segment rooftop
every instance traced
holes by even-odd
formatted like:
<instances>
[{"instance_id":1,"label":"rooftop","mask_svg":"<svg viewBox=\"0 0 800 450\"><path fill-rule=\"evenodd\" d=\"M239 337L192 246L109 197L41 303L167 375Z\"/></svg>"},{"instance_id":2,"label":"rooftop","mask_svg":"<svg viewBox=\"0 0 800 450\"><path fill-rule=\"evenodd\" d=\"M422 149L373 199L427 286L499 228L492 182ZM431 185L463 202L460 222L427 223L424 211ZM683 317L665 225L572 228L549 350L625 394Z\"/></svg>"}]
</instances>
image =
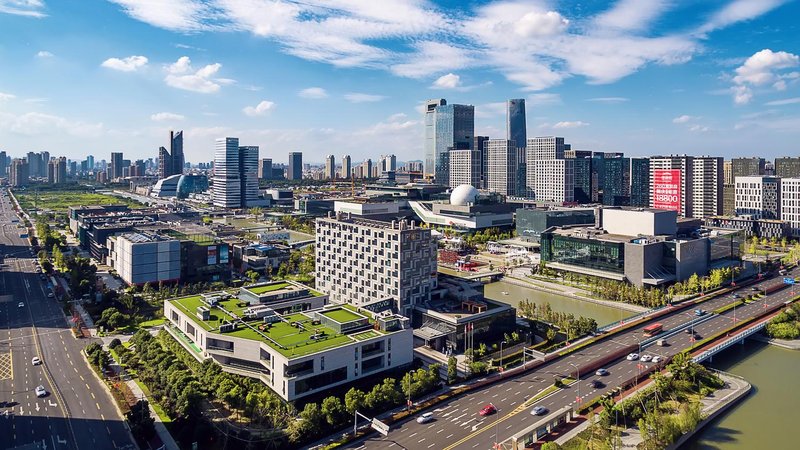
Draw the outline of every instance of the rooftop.
<instances>
[{"instance_id":1,"label":"rooftop","mask_svg":"<svg viewBox=\"0 0 800 450\"><path fill-rule=\"evenodd\" d=\"M276 294L280 291L294 291L302 289L307 289L312 296L317 297L324 295L324 294L308 287L303 285L290 283L291 282L275 282L271 283L251 286L246 286L242 288L254 294L259 296L266 293L271 292Z\"/></svg>"}]
</instances>

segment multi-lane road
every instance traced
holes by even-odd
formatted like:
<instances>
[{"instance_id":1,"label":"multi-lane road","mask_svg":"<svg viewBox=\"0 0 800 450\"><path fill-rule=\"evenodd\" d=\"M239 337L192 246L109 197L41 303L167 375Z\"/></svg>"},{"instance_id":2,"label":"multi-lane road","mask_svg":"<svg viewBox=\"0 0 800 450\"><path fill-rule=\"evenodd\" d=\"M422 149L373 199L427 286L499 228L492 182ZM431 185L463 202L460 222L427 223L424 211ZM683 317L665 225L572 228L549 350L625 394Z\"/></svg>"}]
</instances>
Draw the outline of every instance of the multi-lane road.
<instances>
[{"instance_id":1,"label":"multi-lane road","mask_svg":"<svg viewBox=\"0 0 800 450\"><path fill-rule=\"evenodd\" d=\"M0 196L0 292L0 406L0 448L10 448L36 442L48 449L61 450L136 448L114 403L103 384L94 376L80 352L91 340L74 338L60 304L52 295L47 281L36 273L35 257L26 239L19 236L27 232L20 226L7 195L4 191ZM38 386L43 386L48 394L44 397L37 397L34 390ZM32 365L33 357L41 358L42 365Z\"/></svg>"},{"instance_id":2,"label":"multi-lane road","mask_svg":"<svg viewBox=\"0 0 800 450\"><path fill-rule=\"evenodd\" d=\"M629 361L623 355L605 364L609 374L605 376L596 376L594 372L598 361L631 348L636 350L643 340L642 324L632 330L622 332L571 354L540 366L533 370L439 404L433 410L435 420L421 425L412 419L393 427L386 438L378 435L351 444L350 448L446 449L491 449L496 442L502 442L543 418L531 414L532 406L543 406L552 412L576 403L589 401L616 388L652 367L653 362ZM662 323L665 331L679 331L667 339L668 346L647 345L640 353L670 357L694 344L692 335L681 329L691 328L699 339L722 332L737 322L760 314L764 308L786 302L794 295L788 288L773 293L757 301L720 314L696 316L693 308L678 310L649 323ZM581 375L579 381L531 405L525 405L525 401L553 384L555 376L575 375L579 370ZM735 301L731 293L708 300L697 307L712 312ZM739 295L754 293L782 283L781 276L741 288ZM479 415L480 409L491 403L498 409L495 414L485 417ZM596 379L602 381L602 387L596 388L590 386L590 381ZM797 276L800 271L795 271L788 276ZM701 321L689 327L689 323Z\"/></svg>"}]
</instances>

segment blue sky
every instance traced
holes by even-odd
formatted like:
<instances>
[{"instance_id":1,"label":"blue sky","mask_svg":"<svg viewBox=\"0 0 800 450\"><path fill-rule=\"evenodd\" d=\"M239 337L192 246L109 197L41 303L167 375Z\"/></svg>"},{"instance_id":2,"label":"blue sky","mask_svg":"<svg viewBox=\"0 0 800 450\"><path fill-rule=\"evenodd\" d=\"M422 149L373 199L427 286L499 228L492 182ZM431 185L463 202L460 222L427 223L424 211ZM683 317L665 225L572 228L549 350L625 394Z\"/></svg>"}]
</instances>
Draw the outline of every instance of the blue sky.
<instances>
[{"instance_id":1,"label":"blue sky","mask_svg":"<svg viewBox=\"0 0 800 450\"><path fill-rule=\"evenodd\" d=\"M800 133L800 2L783 0L454 1L439 0L0 0L0 148L13 155L42 150L77 159L91 153L99 160L120 149L131 159L154 157L172 129L185 129L187 161L211 161L215 137L238 136L242 145L260 145L261 156L285 163L289 151L303 151L306 161L321 161L326 154L352 154L354 161L395 152L400 160L422 159L421 103L428 98L445 98L451 103L468 103L476 106L476 133L505 138L503 102L509 98L527 98L528 135L561 135L577 149L625 152L630 155L670 153L777 156L799 154Z\"/></svg>"}]
</instances>

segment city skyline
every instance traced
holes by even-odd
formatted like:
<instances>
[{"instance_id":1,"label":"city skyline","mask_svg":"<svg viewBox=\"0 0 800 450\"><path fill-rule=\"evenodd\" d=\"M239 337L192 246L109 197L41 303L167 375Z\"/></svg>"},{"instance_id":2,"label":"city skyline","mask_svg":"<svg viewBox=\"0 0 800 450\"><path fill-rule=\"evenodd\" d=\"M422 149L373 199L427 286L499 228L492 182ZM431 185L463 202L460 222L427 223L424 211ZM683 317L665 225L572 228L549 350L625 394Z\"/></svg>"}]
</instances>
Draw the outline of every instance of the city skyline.
<instances>
[{"instance_id":1,"label":"city skyline","mask_svg":"<svg viewBox=\"0 0 800 450\"><path fill-rule=\"evenodd\" d=\"M16 69L0 76L0 148L13 156L44 150L79 161L90 153L102 158L117 150L133 160L156 156L168 130L185 130L185 160L202 163L213 159L215 138L234 135L261 148L263 155L284 164L290 151L302 151L307 162L323 162L326 154L351 154L354 162L375 156L370 144L379 138L384 146L379 153L396 153L406 160L423 160L424 121L422 109L427 98L446 98L449 104L475 105L475 135L505 140L506 100L516 98L526 100L528 136L566 136L576 149L625 152L629 156L677 153L777 157L795 153L790 144L800 138L799 44L784 38L796 33L791 18L800 13L799 2L734 0L685 5L665 1L594 3L576 9L565 3L495 1L468 8L456 2L393 1L394 8L373 8L359 2L305 3L273 2L251 15L242 2L200 1L164 2L160 9L140 0L120 0L68 5L40 0L23 2L0 1L0 26L19 38L0 49L0 61ZM514 39L487 30L497 25Z\"/></svg>"}]
</instances>

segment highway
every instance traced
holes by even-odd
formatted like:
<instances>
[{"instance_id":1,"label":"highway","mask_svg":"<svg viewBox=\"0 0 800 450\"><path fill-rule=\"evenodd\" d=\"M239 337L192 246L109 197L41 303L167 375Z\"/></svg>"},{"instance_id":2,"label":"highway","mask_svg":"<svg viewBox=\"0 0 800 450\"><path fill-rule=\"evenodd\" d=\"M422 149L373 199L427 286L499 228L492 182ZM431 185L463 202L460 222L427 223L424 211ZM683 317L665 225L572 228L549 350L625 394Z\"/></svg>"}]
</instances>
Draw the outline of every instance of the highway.
<instances>
[{"instance_id":1,"label":"highway","mask_svg":"<svg viewBox=\"0 0 800 450\"><path fill-rule=\"evenodd\" d=\"M60 304L55 298L47 298L50 293L49 283L36 270L35 258L26 239L19 236L26 231L15 223L16 217L7 194L3 192L0 198L0 237L2 266L0 270L0 402L7 402L0 410L0 448L10 448L35 442L49 449L109 449L136 448L110 395L88 366L80 352L91 340L74 338ZM36 396L34 390L40 384L49 393L40 399ZM43 363L35 366L31 363L33 357L39 357Z\"/></svg>"},{"instance_id":2,"label":"highway","mask_svg":"<svg viewBox=\"0 0 800 450\"><path fill-rule=\"evenodd\" d=\"M653 362L629 361L623 356L631 350L635 351L644 339L642 331L646 323L578 350L569 355L542 365L531 371L479 389L439 404L433 410L435 420L422 425L412 419L393 426L386 438L375 433L367 439L354 442L348 448L382 449L386 448L411 449L491 449L496 442L501 442L543 418L530 414L533 406L543 406L551 412L579 402L587 402L614 389L652 366ZM786 288L756 301L718 315L709 313L701 317L695 316L694 307L683 309L647 323L662 323L666 334L673 330L678 332L667 339L668 346L648 346L640 353L665 357L672 356L693 345L692 336L682 330L693 321L703 320L692 327L698 339L711 336L726 329L734 324L734 315L737 322L759 314L765 307L784 303L792 297L792 289ZM580 381L558 391L531 405L524 405L525 401L553 384L555 376L575 375L580 370ZM697 307L709 311L714 311L734 301L731 293L708 300ZM760 290L782 283L782 276L737 289L741 296L754 292L753 287ZM594 374L597 364L619 352L623 354L604 365L609 375L599 377ZM485 417L479 415L480 409L491 402L498 410L495 414ZM599 388L592 388L589 383L597 378L604 384ZM795 270L790 276L798 276L800 270Z\"/></svg>"}]
</instances>

